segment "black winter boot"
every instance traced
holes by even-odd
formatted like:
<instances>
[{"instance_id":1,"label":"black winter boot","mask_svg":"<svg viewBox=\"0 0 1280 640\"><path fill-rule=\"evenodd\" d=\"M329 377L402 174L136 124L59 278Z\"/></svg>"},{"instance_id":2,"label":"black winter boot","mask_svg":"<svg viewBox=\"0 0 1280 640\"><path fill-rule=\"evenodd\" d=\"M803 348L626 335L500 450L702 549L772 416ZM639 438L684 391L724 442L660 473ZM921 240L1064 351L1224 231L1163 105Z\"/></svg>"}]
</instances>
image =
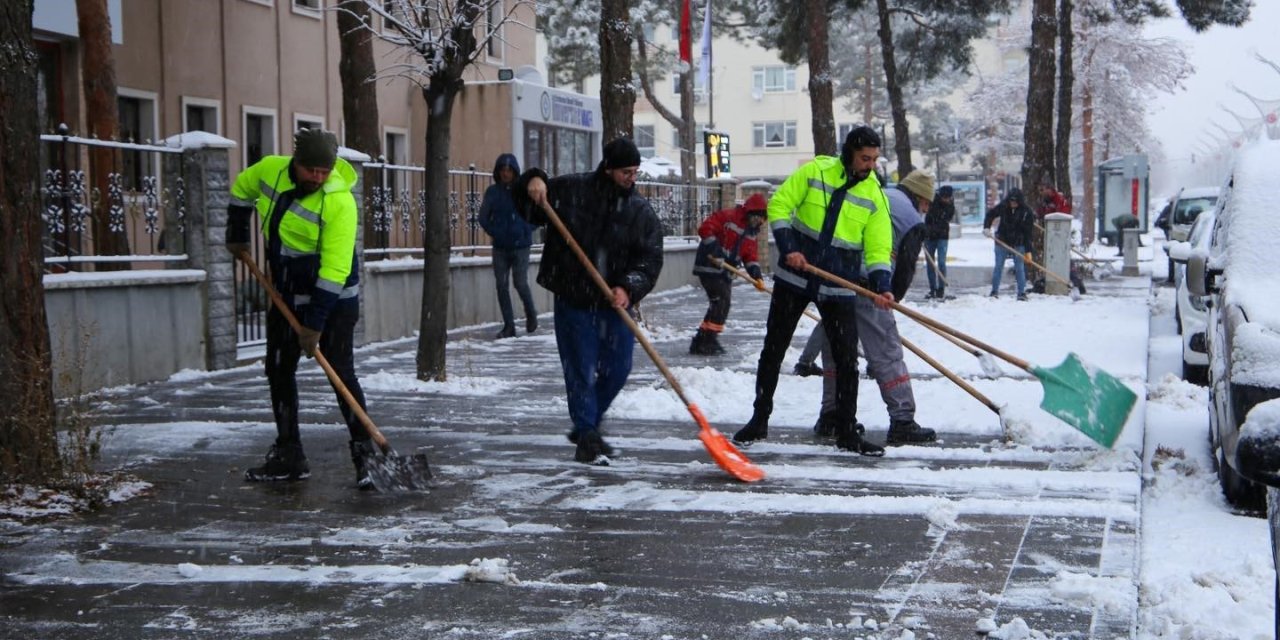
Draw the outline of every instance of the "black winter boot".
<instances>
[{"instance_id":1,"label":"black winter boot","mask_svg":"<svg viewBox=\"0 0 1280 640\"><path fill-rule=\"evenodd\" d=\"M813 428L815 437L822 438L830 438L836 436L836 426L837 422L833 416L829 414L821 414Z\"/></svg>"},{"instance_id":2,"label":"black winter boot","mask_svg":"<svg viewBox=\"0 0 1280 640\"><path fill-rule=\"evenodd\" d=\"M300 444L281 445L277 444L272 446L266 456L266 462L261 466L245 470L245 479L252 482L275 481L292 481L305 479L310 476L309 466L306 457Z\"/></svg>"},{"instance_id":3,"label":"black winter boot","mask_svg":"<svg viewBox=\"0 0 1280 640\"><path fill-rule=\"evenodd\" d=\"M575 451L575 461L586 464L597 466L608 466L610 462L607 452L612 453L612 449L604 442L597 429L580 434Z\"/></svg>"},{"instance_id":4,"label":"black winter boot","mask_svg":"<svg viewBox=\"0 0 1280 640\"><path fill-rule=\"evenodd\" d=\"M711 356L724 354L725 351L718 341L718 333L704 329L699 329L691 342L690 353L694 355L704 355Z\"/></svg>"},{"instance_id":5,"label":"black winter boot","mask_svg":"<svg viewBox=\"0 0 1280 640\"><path fill-rule=\"evenodd\" d=\"M859 422L852 425L843 424L836 427L836 447L843 450L855 452L865 456L874 457L884 456L885 449L881 446L866 440L862 437L865 431L864 427Z\"/></svg>"},{"instance_id":6,"label":"black winter boot","mask_svg":"<svg viewBox=\"0 0 1280 640\"><path fill-rule=\"evenodd\" d=\"M930 443L936 441L936 432L932 429L923 428L913 420L892 420L887 435L886 442L890 445Z\"/></svg>"},{"instance_id":7,"label":"black winter boot","mask_svg":"<svg viewBox=\"0 0 1280 640\"><path fill-rule=\"evenodd\" d=\"M503 327L498 334L495 335L495 340L499 340L508 338L512 338L516 336L516 331L514 326L509 325Z\"/></svg>"},{"instance_id":8,"label":"black winter boot","mask_svg":"<svg viewBox=\"0 0 1280 640\"><path fill-rule=\"evenodd\" d=\"M362 491L376 490L366 465L372 463L376 464L376 453L375 445L369 440L351 440L349 444L351 459L355 468L356 476L356 487Z\"/></svg>"},{"instance_id":9,"label":"black winter boot","mask_svg":"<svg viewBox=\"0 0 1280 640\"><path fill-rule=\"evenodd\" d=\"M747 446L756 441L767 439L768 433L768 421L753 415L749 422L733 436L734 443L743 446Z\"/></svg>"}]
</instances>

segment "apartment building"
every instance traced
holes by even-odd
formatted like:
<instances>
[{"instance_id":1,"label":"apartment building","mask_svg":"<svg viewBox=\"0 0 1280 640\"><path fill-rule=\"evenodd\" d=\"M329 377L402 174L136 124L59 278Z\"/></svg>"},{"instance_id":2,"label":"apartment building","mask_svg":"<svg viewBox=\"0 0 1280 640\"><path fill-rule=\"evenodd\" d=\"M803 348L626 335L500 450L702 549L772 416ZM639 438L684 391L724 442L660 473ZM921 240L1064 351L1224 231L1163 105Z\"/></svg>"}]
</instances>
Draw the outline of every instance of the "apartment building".
<instances>
[{"instance_id":1,"label":"apartment building","mask_svg":"<svg viewBox=\"0 0 1280 640\"><path fill-rule=\"evenodd\" d=\"M335 0L108 0L112 23L121 138L138 142L161 139L188 131L207 131L237 142L230 161L233 172L270 153L291 153L291 132L301 127L326 127L345 140L339 70L340 51ZM534 13L531 5L518 5L510 22L501 23L510 2L498 2L481 28L500 31L466 75L467 85L455 104L450 162L455 167L475 166L487 171L498 153L514 151L524 163L578 171L593 166L600 148L599 98L541 86L535 72ZM36 0L34 23L40 73L39 110L46 133L66 122L73 133L85 130L75 0ZM427 110L421 89L406 79L390 76L377 82L378 114L383 156L393 164L424 164ZM381 72L414 60L384 41L374 41L374 58ZM510 70L515 79L500 82L500 70ZM389 28L375 17L375 29Z\"/></svg>"}]
</instances>

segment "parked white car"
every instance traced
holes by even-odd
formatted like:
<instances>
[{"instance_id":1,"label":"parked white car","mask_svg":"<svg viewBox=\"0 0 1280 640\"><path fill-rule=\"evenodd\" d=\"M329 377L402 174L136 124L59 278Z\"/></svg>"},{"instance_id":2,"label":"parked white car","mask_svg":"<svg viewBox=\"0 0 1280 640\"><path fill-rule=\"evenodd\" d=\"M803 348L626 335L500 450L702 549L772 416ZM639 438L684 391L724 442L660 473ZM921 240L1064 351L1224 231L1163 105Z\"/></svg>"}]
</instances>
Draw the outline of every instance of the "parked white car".
<instances>
[{"instance_id":1,"label":"parked white car","mask_svg":"<svg viewBox=\"0 0 1280 640\"><path fill-rule=\"evenodd\" d=\"M1207 255L1217 214L1216 209L1199 215L1193 226L1187 241L1171 241L1166 248L1175 268L1179 273L1177 280L1175 318L1182 341L1183 378L1195 384L1204 385L1208 382L1208 356L1205 335L1209 296L1192 294L1188 289L1186 279L1182 274L1191 255Z\"/></svg>"},{"instance_id":2,"label":"parked white car","mask_svg":"<svg viewBox=\"0 0 1280 640\"><path fill-rule=\"evenodd\" d=\"M1221 191L1219 187L1190 187L1181 189L1174 200L1171 214L1172 218L1169 239L1173 241L1187 241L1193 225L1198 216L1203 212L1213 210Z\"/></svg>"}]
</instances>

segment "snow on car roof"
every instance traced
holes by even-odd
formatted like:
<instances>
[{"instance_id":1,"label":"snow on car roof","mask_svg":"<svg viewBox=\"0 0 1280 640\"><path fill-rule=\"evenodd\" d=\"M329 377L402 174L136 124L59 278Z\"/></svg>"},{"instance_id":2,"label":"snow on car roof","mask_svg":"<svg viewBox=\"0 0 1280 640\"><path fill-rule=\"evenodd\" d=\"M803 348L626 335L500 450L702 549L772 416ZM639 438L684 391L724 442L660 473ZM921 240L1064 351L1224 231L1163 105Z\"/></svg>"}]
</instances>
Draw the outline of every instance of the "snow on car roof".
<instances>
[{"instance_id":1,"label":"snow on car roof","mask_svg":"<svg viewBox=\"0 0 1280 640\"><path fill-rule=\"evenodd\" d=\"M1224 275L1225 312L1232 306L1238 306L1249 320L1235 335L1232 356L1237 369L1236 381L1248 384L1280 385L1280 279L1275 276L1275 255L1280 233L1275 204L1280 201L1280 178L1274 170L1280 163L1280 141L1265 140L1254 143L1243 149L1235 160L1229 197L1221 213L1226 240L1220 243L1219 259Z\"/></svg>"},{"instance_id":2,"label":"snow on car roof","mask_svg":"<svg viewBox=\"0 0 1280 640\"><path fill-rule=\"evenodd\" d=\"M1205 197L1211 197L1219 195L1220 188L1216 186L1201 186L1199 187L1191 187L1183 189L1178 196L1179 199L1183 199Z\"/></svg>"}]
</instances>

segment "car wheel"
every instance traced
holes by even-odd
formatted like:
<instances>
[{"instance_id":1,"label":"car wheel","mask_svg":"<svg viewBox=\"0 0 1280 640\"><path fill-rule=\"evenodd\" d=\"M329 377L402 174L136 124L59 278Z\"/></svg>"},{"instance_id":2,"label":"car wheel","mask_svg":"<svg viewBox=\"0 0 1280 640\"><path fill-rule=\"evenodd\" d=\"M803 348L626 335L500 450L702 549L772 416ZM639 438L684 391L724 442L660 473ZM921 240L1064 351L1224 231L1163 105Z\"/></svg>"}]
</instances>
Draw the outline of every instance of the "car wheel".
<instances>
[{"instance_id":1,"label":"car wheel","mask_svg":"<svg viewBox=\"0 0 1280 640\"><path fill-rule=\"evenodd\" d=\"M1265 493L1263 488L1240 476L1228 463L1225 459L1223 450L1220 446L1217 450L1217 472L1224 495L1230 504L1242 510L1264 513L1265 507Z\"/></svg>"}]
</instances>

